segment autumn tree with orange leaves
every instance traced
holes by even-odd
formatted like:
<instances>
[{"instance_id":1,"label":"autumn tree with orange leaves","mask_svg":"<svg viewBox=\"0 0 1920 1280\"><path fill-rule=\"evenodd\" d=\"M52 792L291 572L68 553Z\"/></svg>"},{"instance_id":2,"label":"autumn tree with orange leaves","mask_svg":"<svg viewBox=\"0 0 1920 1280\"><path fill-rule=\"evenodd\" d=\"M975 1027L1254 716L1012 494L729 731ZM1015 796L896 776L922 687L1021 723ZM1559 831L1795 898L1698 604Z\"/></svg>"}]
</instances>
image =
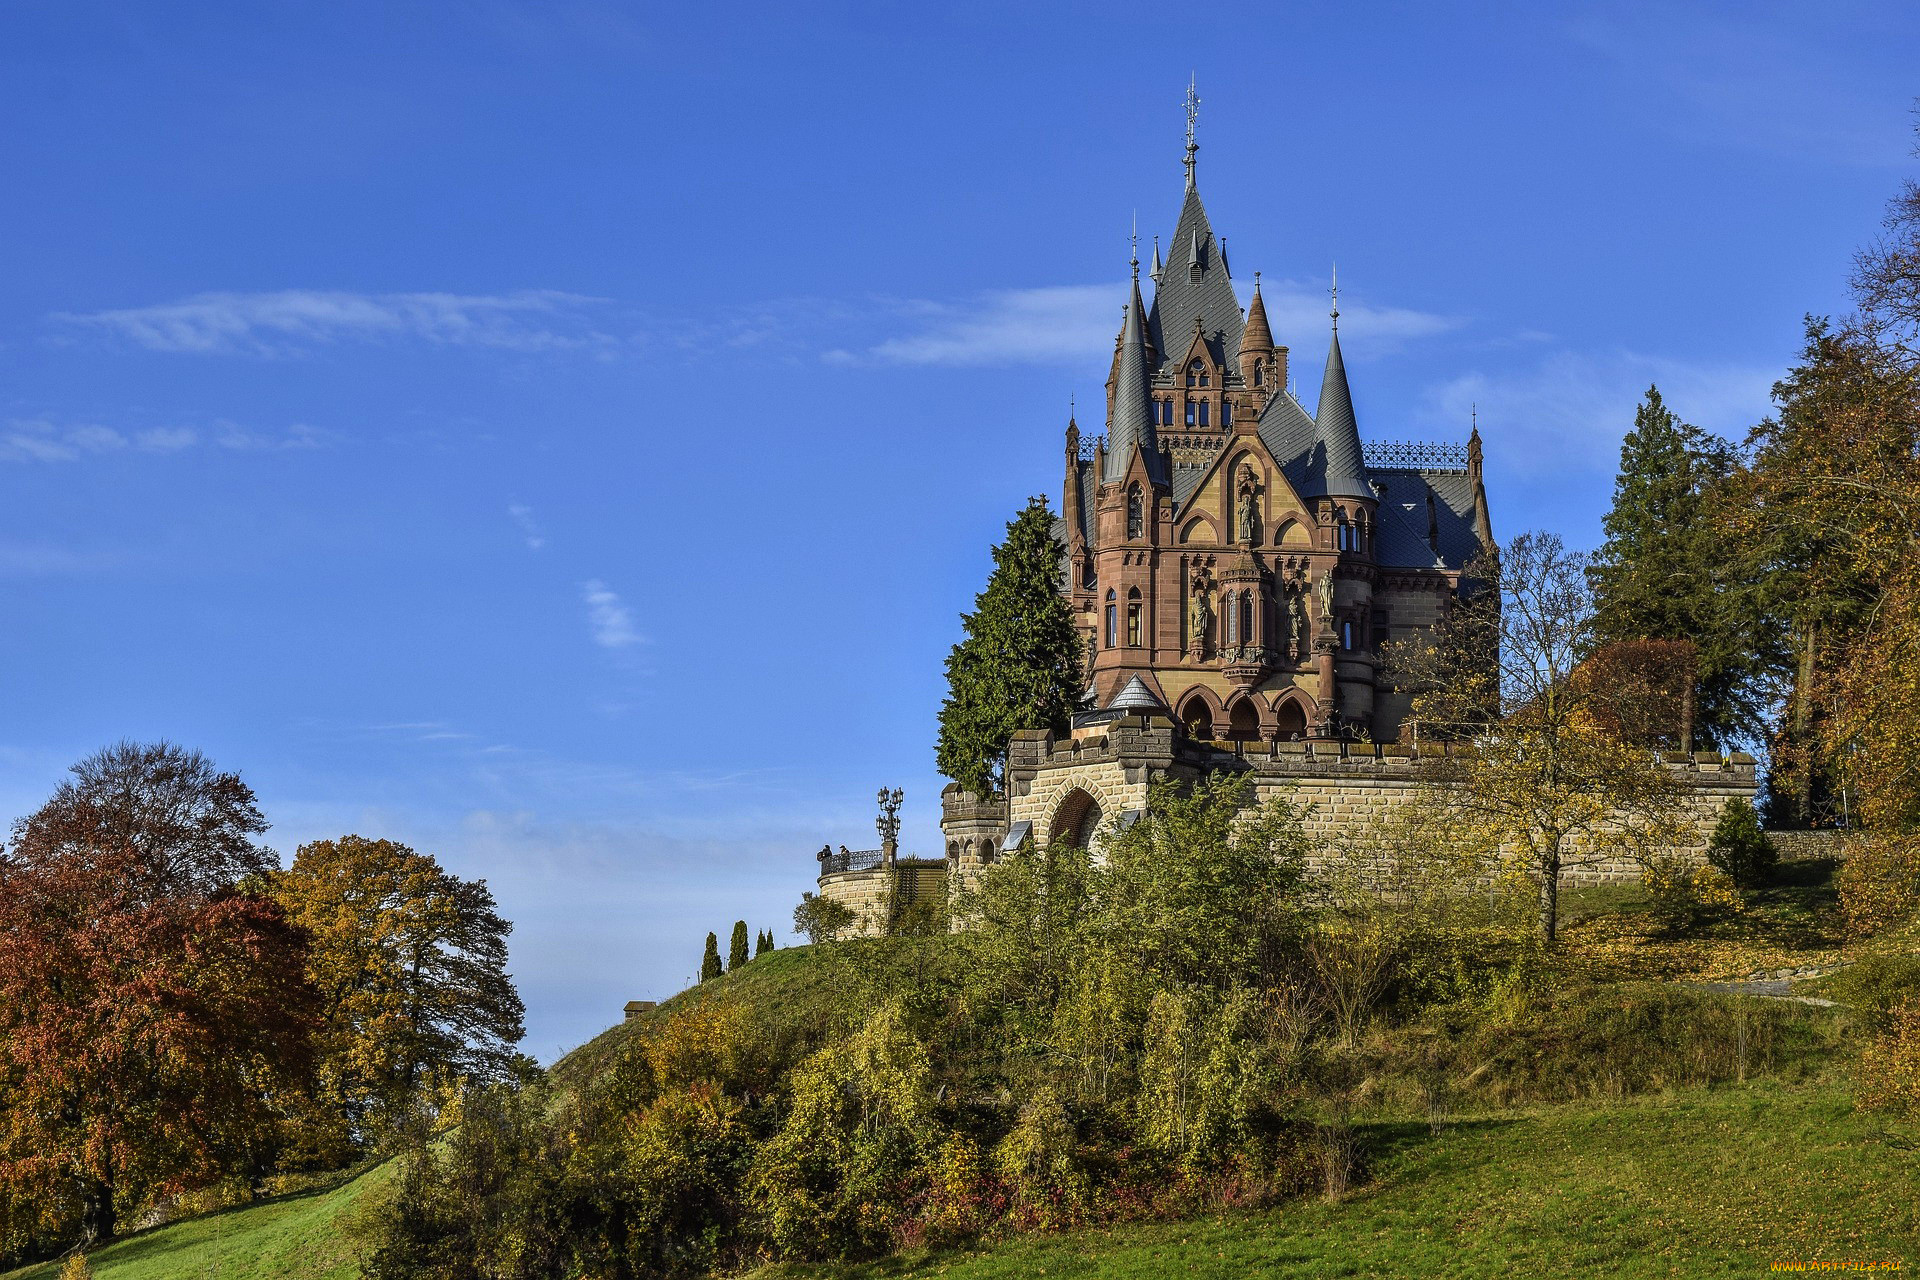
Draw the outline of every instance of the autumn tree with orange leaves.
<instances>
[{"instance_id":1,"label":"autumn tree with orange leaves","mask_svg":"<svg viewBox=\"0 0 1920 1280\"><path fill-rule=\"evenodd\" d=\"M16 823L0 862L0 1206L8 1243L112 1239L127 1216L170 1194L234 1175L258 1175L271 1167L289 1104L303 1086L315 999L305 978L301 940L278 906L260 891L275 856L255 840L267 825L248 786L198 753L170 744L120 743L81 761L42 809Z\"/></svg>"}]
</instances>

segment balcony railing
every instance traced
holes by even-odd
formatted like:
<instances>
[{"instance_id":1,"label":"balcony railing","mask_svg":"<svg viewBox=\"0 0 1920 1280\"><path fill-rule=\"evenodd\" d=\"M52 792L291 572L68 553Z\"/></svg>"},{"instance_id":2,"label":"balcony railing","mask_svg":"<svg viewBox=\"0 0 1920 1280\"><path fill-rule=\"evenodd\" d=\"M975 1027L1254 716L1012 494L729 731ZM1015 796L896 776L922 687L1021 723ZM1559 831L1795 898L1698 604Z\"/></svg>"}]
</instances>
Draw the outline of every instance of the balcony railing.
<instances>
[{"instance_id":1,"label":"balcony railing","mask_svg":"<svg viewBox=\"0 0 1920 1280\"><path fill-rule=\"evenodd\" d=\"M849 871L863 871L875 869L881 865L884 851L878 849L850 851L843 848L836 851L823 849L817 856L821 864L821 875Z\"/></svg>"},{"instance_id":2,"label":"balcony railing","mask_svg":"<svg viewBox=\"0 0 1920 1280\"><path fill-rule=\"evenodd\" d=\"M1467 446L1443 443L1396 441L1368 442L1363 445L1365 464L1372 469L1395 470L1421 469L1442 470L1465 470L1468 465Z\"/></svg>"}]
</instances>

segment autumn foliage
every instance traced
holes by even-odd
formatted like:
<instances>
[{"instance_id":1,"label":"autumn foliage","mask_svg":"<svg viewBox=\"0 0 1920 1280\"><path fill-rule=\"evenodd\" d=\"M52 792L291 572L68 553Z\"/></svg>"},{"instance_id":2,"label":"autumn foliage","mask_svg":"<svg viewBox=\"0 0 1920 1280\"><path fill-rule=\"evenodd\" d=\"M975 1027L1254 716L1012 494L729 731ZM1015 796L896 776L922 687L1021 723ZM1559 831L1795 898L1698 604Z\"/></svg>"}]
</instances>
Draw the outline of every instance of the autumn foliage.
<instances>
[{"instance_id":1,"label":"autumn foliage","mask_svg":"<svg viewBox=\"0 0 1920 1280\"><path fill-rule=\"evenodd\" d=\"M0 1072L8 1103L0 1115L0 1194L14 1243L74 1234L93 1240L112 1237L123 1215L160 1197L228 1174L261 1173L273 1159L288 1106L304 1084L314 1006L298 935L274 901L257 891L272 855L253 841L266 824L243 782L176 746L120 744L84 761L43 808L17 824L0 866Z\"/></svg>"}]
</instances>

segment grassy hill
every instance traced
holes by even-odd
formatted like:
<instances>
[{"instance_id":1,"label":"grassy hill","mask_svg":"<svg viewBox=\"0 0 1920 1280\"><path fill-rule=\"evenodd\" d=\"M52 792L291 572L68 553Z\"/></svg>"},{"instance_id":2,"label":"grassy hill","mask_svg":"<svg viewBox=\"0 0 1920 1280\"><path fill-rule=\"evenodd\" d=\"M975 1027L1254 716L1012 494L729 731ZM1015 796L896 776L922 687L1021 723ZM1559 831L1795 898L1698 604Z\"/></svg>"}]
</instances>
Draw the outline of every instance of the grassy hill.
<instances>
[{"instance_id":1,"label":"grassy hill","mask_svg":"<svg viewBox=\"0 0 1920 1280\"><path fill-rule=\"evenodd\" d=\"M388 1162L333 1188L295 1195L181 1221L131 1236L91 1256L90 1261L99 1280L166 1280L213 1277L223 1280L265 1280L269 1277L305 1280L351 1280L359 1275L346 1225L353 1212L394 1175L395 1166ZM60 1265L47 1263L6 1274L3 1280L55 1280Z\"/></svg>"},{"instance_id":2,"label":"grassy hill","mask_svg":"<svg viewBox=\"0 0 1920 1280\"><path fill-rule=\"evenodd\" d=\"M1432 1136L1424 1123L1367 1125L1377 1145L1373 1183L1337 1203L1309 1201L1266 1211L1008 1242L972 1251L908 1256L867 1265L769 1268L760 1277L850 1280L937 1275L946 1280L1025 1280L1034 1276L1156 1280L1160 1277L1479 1277L1498 1276L1747 1277L1766 1273L1775 1261L1920 1261L1920 1129L1888 1126L1854 1113L1837 1077L1789 1087L1775 1082L1465 1118Z\"/></svg>"},{"instance_id":3,"label":"grassy hill","mask_svg":"<svg viewBox=\"0 0 1920 1280\"><path fill-rule=\"evenodd\" d=\"M1478 1276L1499 1275L1745 1276L1765 1272L1773 1262L1920 1262L1920 1128L1855 1113L1847 1096L1846 1063L1815 1054L1783 1078L1648 1093L1637 1097L1503 1110L1467 1100L1437 1134L1389 1106L1360 1127L1373 1157L1367 1184L1337 1202L1316 1200L1186 1222L1134 1225L844 1266L769 1268L760 1276L836 1280L936 1274L962 1280L1042 1276ZM1738 919L1713 922L1676 939L1651 928L1642 903L1631 890L1579 891L1570 902L1568 944L1596 979L1661 989L1838 959L1830 890L1822 877L1783 885ZM389 1164L335 1188L176 1223L121 1242L94 1257L96 1274L108 1280L217 1276L345 1280L357 1274L345 1223L394 1173ZM793 947L675 997L653 1012L611 1028L554 1065L561 1084L575 1087L599 1072L622 1044L675 1011L727 992L756 1003L804 1008L849 978L832 950ZM1754 1001L1753 1009L1821 1024L1846 1014ZM43 1264L0 1280L51 1280L58 1268Z\"/></svg>"}]
</instances>

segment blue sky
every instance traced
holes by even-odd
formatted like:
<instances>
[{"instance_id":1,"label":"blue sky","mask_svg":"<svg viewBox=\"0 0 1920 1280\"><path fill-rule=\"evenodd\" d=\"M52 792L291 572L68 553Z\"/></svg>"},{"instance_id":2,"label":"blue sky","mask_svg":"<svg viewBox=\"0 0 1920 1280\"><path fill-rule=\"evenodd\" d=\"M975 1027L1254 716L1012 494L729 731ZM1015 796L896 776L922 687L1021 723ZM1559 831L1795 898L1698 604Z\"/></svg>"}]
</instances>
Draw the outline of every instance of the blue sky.
<instances>
[{"instance_id":1,"label":"blue sky","mask_svg":"<svg viewBox=\"0 0 1920 1280\"><path fill-rule=\"evenodd\" d=\"M1168 235L1181 192L1182 92L1198 74L1201 189L1246 295L1256 268L1309 404L1324 356L1328 267L1339 261L1345 350L1364 436L1461 441L1478 404L1497 530L1546 527L1591 545L1633 403L1651 380L1688 419L1735 435L1763 414L1807 312L1842 311L1844 273L1911 161L1920 12L1907 5L1639 5L1166 6L510 3L0 4L0 600L0 815L33 808L73 760L116 737L168 737L200 747L256 786L282 849L346 831L400 838L491 884L510 917L534 1054L546 1059L693 973L708 929L785 927L821 843L871 844L874 790L904 786L906 844L937 848L933 737L943 658L1007 518L1029 493L1057 494L1068 399L1097 405L1124 293L1128 227Z\"/></svg>"}]
</instances>

